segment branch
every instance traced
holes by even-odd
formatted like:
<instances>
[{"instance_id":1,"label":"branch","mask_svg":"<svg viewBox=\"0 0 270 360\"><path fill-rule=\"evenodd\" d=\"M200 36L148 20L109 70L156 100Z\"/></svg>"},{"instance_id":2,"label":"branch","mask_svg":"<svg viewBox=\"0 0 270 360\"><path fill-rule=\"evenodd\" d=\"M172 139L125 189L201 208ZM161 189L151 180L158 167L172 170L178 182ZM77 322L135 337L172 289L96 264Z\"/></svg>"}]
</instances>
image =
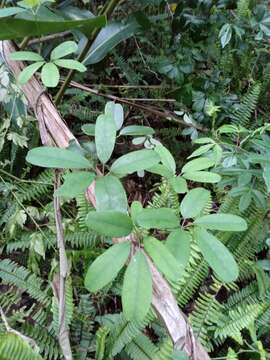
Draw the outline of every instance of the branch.
<instances>
[{"instance_id":1,"label":"branch","mask_svg":"<svg viewBox=\"0 0 270 360\"><path fill-rule=\"evenodd\" d=\"M151 268L153 279L153 295L152 304L163 323L164 323L176 349L184 349L188 354L191 360L208 360L210 359L207 353L195 337L189 324L185 316L180 310L168 284L149 259L149 263ZM41 92L42 88L36 78L32 78L22 89L32 109L38 108L39 110L36 115L39 125L45 132L41 137L42 142L46 144L44 141L47 137L55 144L60 147L67 147L70 140L75 140L75 138L66 125L60 116L56 108L46 93ZM8 59L9 54L15 50L14 47L10 41L5 41L0 44L0 53L7 62L8 67L17 78L19 72L24 68L24 64L20 62L13 62ZM87 198L95 205L94 183L87 189ZM34 93L41 94L38 98L38 107L37 104L37 97ZM118 239L114 241L123 241L123 239Z\"/></svg>"},{"instance_id":2,"label":"branch","mask_svg":"<svg viewBox=\"0 0 270 360\"><path fill-rule=\"evenodd\" d=\"M194 122L191 124L187 123L182 119L178 117L173 113L169 111L165 110L166 111L161 111L155 108L140 104L130 100L112 95L103 93L96 89L93 89L84 85L82 85L76 82L72 81L70 84L72 87L77 88L89 93L106 98L110 100L128 105L128 106L137 108L154 115L158 117L166 119L168 121L172 121L183 126L196 128L198 130L207 133L208 129L199 124Z\"/></svg>"},{"instance_id":3,"label":"branch","mask_svg":"<svg viewBox=\"0 0 270 360\"><path fill-rule=\"evenodd\" d=\"M66 325L66 308L65 297L66 281L68 274L68 262L65 250L64 234L60 206L60 200L58 196L54 196L54 208L56 228L57 238L57 242L59 253L59 264L60 270L59 279L55 277L53 284L54 295L55 295L58 301L59 313L59 332L58 334L59 344L62 350L65 360L72 360L72 353L70 344L68 327ZM55 191L59 188L60 184L60 174L58 170L55 170L55 178L54 189Z\"/></svg>"}]
</instances>

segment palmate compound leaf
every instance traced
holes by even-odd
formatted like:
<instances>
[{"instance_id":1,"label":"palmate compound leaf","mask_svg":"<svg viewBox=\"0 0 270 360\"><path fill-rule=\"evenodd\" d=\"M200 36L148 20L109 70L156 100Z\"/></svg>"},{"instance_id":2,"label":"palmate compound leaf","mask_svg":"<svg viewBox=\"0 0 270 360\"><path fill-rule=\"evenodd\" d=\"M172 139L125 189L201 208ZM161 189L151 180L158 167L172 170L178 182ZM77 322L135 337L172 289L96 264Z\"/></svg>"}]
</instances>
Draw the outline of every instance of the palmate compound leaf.
<instances>
[{"instance_id":1,"label":"palmate compound leaf","mask_svg":"<svg viewBox=\"0 0 270 360\"><path fill-rule=\"evenodd\" d=\"M117 211L92 211L87 214L86 220L86 225L93 230L101 234L106 236L117 237L121 237L129 235L132 231L133 225L131 218L127 215L121 212Z\"/></svg>"},{"instance_id":2,"label":"palmate compound leaf","mask_svg":"<svg viewBox=\"0 0 270 360\"><path fill-rule=\"evenodd\" d=\"M95 191L96 201L96 207L97 211L101 211L112 210L119 211L124 213L128 212L127 211L128 204L125 189L120 181L117 177L110 175L98 177L96 181Z\"/></svg>"},{"instance_id":3,"label":"palmate compound leaf","mask_svg":"<svg viewBox=\"0 0 270 360\"><path fill-rule=\"evenodd\" d=\"M87 272L85 279L85 286L88 290L92 292L96 292L101 289L109 283L115 279L118 273L127 261L130 251L130 242L126 241L112 246L96 259L90 266Z\"/></svg>"},{"instance_id":4,"label":"palmate compound leaf","mask_svg":"<svg viewBox=\"0 0 270 360\"><path fill-rule=\"evenodd\" d=\"M194 218L200 214L207 204L211 199L210 192L207 190L203 188L196 188L191 190L186 194L181 203L180 208L181 213L184 218Z\"/></svg>"},{"instance_id":5,"label":"palmate compound leaf","mask_svg":"<svg viewBox=\"0 0 270 360\"><path fill-rule=\"evenodd\" d=\"M231 282L236 280L239 274L238 266L233 256L223 243L219 240L212 234L203 228L195 227L194 232L194 236L197 243L205 259L210 266L216 273L222 281L227 282Z\"/></svg>"},{"instance_id":6,"label":"palmate compound leaf","mask_svg":"<svg viewBox=\"0 0 270 360\"><path fill-rule=\"evenodd\" d=\"M179 280L184 270L184 268L176 259L162 242L158 240L153 237L148 237L144 239L144 243L145 249L149 256L150 256L157 267L164 275L168 280L175 281Z\"/></svg>"},{"instance_id":7,"label":"palmate compound leaf","mask_svg":"<svg viewBox=\"0 0 270 360\"><path fill-rule=\"evenodd\" d=\"M115 145L116 137L116 126L114 120L112 116L107 114L98 116L95 127L95 141L98 159L103 163L106 163L110 158L112 154Z\"/></svg>"},{"instance_id":8,"label":"palmate compound leaf","mask_svg":"<svg viewBox=\"0 0 270 360\"><path fill-rule=\"evenodd\" d=\"M78 153L67 149L54 147L42 146L44 147L38 147L31 150L27 153L26 160L30 163L41 167L56 168L79 169L86 168L90 168L92 165L88 160Z\"/></svg>"},{"instance_id":9,"label":"palmate compound leaf","mask_svg":"<svg viewBox=\"0 0 270 360\"><path fill-rule=\"evenodd\" d=\"M144 254L139 250L131 259L127 269L125 273L122 292L122 299L123 311L126 318L131 321L140 322L144 319L148 312L149 311L152 298L152 279L151 274L147 260Z\"/></svg>"},{"instance_id":10,"label":"palmate compound leaf","mask_svg":"<svg viewBox=\"0 0 270 360\"><path fill-rule=\"evenodd\" d=\"M211 215L206 215L199 218L194 221L194 224L204 228L213 230L230 231L245 231L247 228L247 224L245 220L241 217L236 215L230 214L209 214Z\"/></svg>"}]
</instances>

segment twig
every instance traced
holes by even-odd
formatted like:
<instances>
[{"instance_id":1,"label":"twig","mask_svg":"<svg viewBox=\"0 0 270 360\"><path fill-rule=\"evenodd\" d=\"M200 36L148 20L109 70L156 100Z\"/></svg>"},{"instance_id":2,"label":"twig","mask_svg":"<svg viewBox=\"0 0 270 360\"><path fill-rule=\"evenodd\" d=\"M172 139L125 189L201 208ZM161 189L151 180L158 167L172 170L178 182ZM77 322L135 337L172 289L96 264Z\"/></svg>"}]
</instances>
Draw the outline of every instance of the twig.
<instances>
[{"instance_id":1,"label":"twig","mask_svg":"<svg viewBox=\"0 0 270 360\"><path fill-rule=\"evenodd\" d=\"M69 339L69 332L65 322L66 316L65 291L66 286L66 281L68 274L68 262L65 249L64 235L60 207L60 200L58 196L54 196L54 208L56 228L58 249L59 249L59 265L60 269L59 280L59 293L55 292L56 297L58 294L59 314L59 331L58 335L59 343L63 353L65 360L72 360L72 356L71 347ZM55 191L59 188L60 184L60 174L58 170L55 170L55 180L54 187Z\"/></svg>"},{"instance_id":2,"label":"twig","mask_svg":"<svg viewBox=\"0 0 270 360\"><path fill-rule=\"evenodd\" d=\"M130 101L145 102L176 102L176 100L175 99L155 98L123 98L121 99Z\"/></svg>"},{"instance_id":3,"label":"twig","mask_svg":"<svg viewBox=\"0 0 270 360\"><path fill-rule=\"evenodd\" d=\"M208 129L199 124L195 123L190 124L185 122L184 120L176 116L176 115L169 111L162 111L155 109L155 108L140 104L138 104L129 100L112 95L108 94L105 94L96 89L93 89L88 87L84 85L82 85L74 81L71 81L70 85L75 88L77 88L92 94L106 98L116 102L122 103L142 110L148 112L157 116L158 117L164 118L169 121L172 121L183 126L188 127L192 127L203 132L207 132L209 130Z\"/></svg>"},{"instance_id":4,"label":"twig","mask_svg":"<svg viewBox=\"0 0 270 360\"><path fill-rule=\"evenodd\" d=\"M71 34L71 32L69 31L65 31L60 33L48 35L43 37L30 40L28 44L29 46L53 40L60 38L66 37L67 36Z\"/></svg>"}]
</instances>

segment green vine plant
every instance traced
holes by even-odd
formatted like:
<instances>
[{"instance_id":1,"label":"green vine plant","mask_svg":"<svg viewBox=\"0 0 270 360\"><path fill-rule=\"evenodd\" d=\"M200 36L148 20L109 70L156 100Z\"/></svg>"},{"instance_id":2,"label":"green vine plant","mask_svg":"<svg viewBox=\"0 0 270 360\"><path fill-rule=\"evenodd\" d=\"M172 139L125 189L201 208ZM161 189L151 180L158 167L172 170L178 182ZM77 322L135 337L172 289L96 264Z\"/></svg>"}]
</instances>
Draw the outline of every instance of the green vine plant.
<instances>
[{"instance_id":1,"label":"green vine plant","mask_svg":"<svg viewBox=\"0 0 270 360\"><path fill-rule=\"evenodd\" d=\"M41 78L43 85L49 88L54 88L59 84L60 78L59 67L62 68L70 69L82 72L86 71L86 67L77 60L69 59L62 59L66 57L66 56L77 52L78 48L77 44L73 41L66 41L54 48L51 52L50 57L50 61L46 62L44 58L40 54L30 51L22 51L14 52L10 55L11 60L17 61L21 61L34 62L26 67L25 67L18 77L18 81L21 86L27 83L37 71L41 68Z\"/></svg>"},{"instance_id":2,"label":"green vine plant","mask_svg":"<svg viewBox=\"0 0 270 360\"><path fill-rule=\"evenodd\" d=\"M188 179L198 183L215 184L221 180L221 176L212 171L216 163L215 159L204 156L188 161L178 173L174 158L167 148L154 138L154 130L147 126L123 126L124 116L122 105L108 102L104 111L97 119L96 123L83 126L83 132L94 138L95 150L90 151L79 145L70 145L67 149L43 146L28 151L26 159L31 164L43 167L66 169L72 169L74 172L65 172L63 185L56 191L55 196L66 198L73 198L85 191L90 185L95 187L96 209L89 212L84 220L88 228L113 240L114 244L111 246L91 263L85 277L85 287L91 292L96 293L114 280L124 266L126 268L121 291L123 311L126 319L138 323L144 320L150 309L152 298L152 279L148 261L149 257L159 270L170 283L175 283L181 279L188 261L192 241L196 244L204 258L221 282L228 283L235 281L239 274L238 265L229 250L217 237L215 232L241 232L247 229L247 222L239 216L228 213L224 214L210 213L204 215L204 209L209 206L211 199L210 191L202 187L189 188ZM169 207L153 208L144 208L140 202L134 200L129 207L122 179L126 176L137 172L138 176L144 176L147 171L164 177L171 185L174 192L182 197L179 208L175 209ZM134 144L142 146L138 149L111 161L118 137L131 137Z\"/></svg>"}]
</instances>

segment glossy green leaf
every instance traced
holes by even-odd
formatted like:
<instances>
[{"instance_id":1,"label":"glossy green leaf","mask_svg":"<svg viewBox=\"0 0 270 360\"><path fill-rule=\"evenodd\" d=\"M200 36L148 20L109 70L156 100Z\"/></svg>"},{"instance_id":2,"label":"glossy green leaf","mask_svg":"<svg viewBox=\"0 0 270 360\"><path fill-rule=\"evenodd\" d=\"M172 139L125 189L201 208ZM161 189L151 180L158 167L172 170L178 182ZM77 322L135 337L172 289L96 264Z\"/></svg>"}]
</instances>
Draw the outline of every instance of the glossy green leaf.
<instances>
[{"instance_id":1,"label":"glossy green leaf","mask_svg":"<svg viewBox=\"0 0 270 360\"><path fill-rule=\"evenodd\" d=\"M194 218L200 214L205 207L210 201L211 199L210 192L207 190L203 188L197 188L190 190L185 196L180 205L180 209L181 213L184 218Z\"/></svg>"},{"instance_id":2,"label":"glossy green leaf","mask_svg":"<svg viewBox=\"0 0 270 360\"><path fill-rule=\"evenodd\" d=\"M105 114L111 115L114 120L116 125L116 129L118 130L122 127L124 120L124 111L122 105L111 101L111 102L106 103L105 110Z\"/></svg>"},{"instance_id":3,"label":"glossy green leaf","mask_svg":"<svg viewBox=\"0 0 270 360\"><path fill-rule=\"evenodd\" d=\"M59 82L60 78L59 70L58 70L57 66L52 63L46 63L42 68L41 74L41 78L44 85L49 88L53 87L52 88L57 86Z\"/></svg>"},{"instance_id":4,"label":"glossy green leaf","mask_svg":"<svg viewBox=\"0 0 270 360\"><path fill-rule=\"evenodd\" d=\"M68 55L76 52L78 48L76 42L72 41L65 41L53 49L50 56L51 60L54 60L62 58Z\"/></svg>"},{"instance_id":5,"label":"glossy green leaf","mask_svg":"<svg viewBox=\"0 0 270 360\"><path fill-rule=\"evenodd\" d=\"M219 33L219 36L221 43L223 49L230 41L232 36L232 28L231 24L227 23L223 25Z\"/></svg>"},{"instance_id":6,"label":"glossy green leaf","mask_svg":"<svg viewBox=\"0 0 270 360\"><path fill-rule=\"evenodd\" d=\"M41 167L56 168L67 168L74 169L87 168L91 167L91 163L88 160L78 153L63 148L49 147L43 146L45 147L38 147L33 149L28 152L26 159L30 163Z\"/></svg>"},{"instance_id":7,"label":"glossy green leaf","mask_svg":"<svg viewBox=\"0 0 270 360\"><path fill-rule=\"evenodd\" d=\"M130 251L130 242L124 242L117 244L113 245L94 261L90 266L87 272L85 279L85 286L88 290L92 292L96 292L101 289L115 279L118 273L127 261Z\"/></svg>"},{"instance_id":8,"label":"glossy green leaf","mask_svg":"<svg viewBox=\"0 0 270 360\"><path fill-rule=\"evenodd\" d=\"M60 60L55 60L54 63L55 64L58 66L63 68L75 70L80 72L84 72L88 69L85 66L78 61L69 59L58 59Z\"/></svg>"},{"instance_id":9,"label":"glossy green leaf","mask_svg":"<svg viewBox=\"0 0 270 360\"><path fill-rule=\"evenodd\" d=\"M110 158L112 154L115 145L116 137L116 126L114 121L112 117L108 115L100 115L97 119L95 127L95 141L98 159L103 163L106 163Z\"/></svg>"},{"instance_id":10,"label":"glossy green leaf","mask_svg":"<svg viewBox=\"0 0 270 360\"><path fill-rule=\"evenodd\" d=\"M152 208L147 208L139 212L135 220L138 225L146 229L170 229L179 227L179 220L175 213L173 209L167 208L160 208L156 209Z\"/></svg>"},{"instance_id":11,"label":"glossy green leaf","mask_svg":"<svg viewBox=\"0 0 270 360\"><path fill-rule=\"evenodd\" d=\"M174 176L176 169L176 164L174 159L172 155L168 149L162 145L157 145L154 150L157 152L160 157L161 161L161 162L165 167L171 171Z\"/></svg>"},{"instance_id":12,"label":"glossy green leaf","mask_svg":"<svg viewBox=\"0 0 270 360\"><path fill-rule=\"evenodd\" d=\"M154 130L150 127L137 125L130 125L132 126L127 126L123 128L120 132L120 135L139 136L148 135L152 135L154 134Z\"/></svg>"},{"instance_id":13,"label":"glossy green leaf","mask_svg":"<svg viewBox=\"0 0 270 360\"><path fill-rule=\"evenodd\" d=\"M194 233L195 238L198 245L205 259L211 267L224 282L231 282L236 280L239 274L238 266L234 258L227 248L212 234L206 230L201 228L195 228Z\"/></svg>"},{"instance_id":14,"label":"glossy green leaf","mask_svg":"<svg viewBox=\"0 0 270 360\"><path fill-rule=\"evenodd\" d=\"M124 155L116 160L112 165L111 171L116 174L122 176L146 169L157 164L160 160L158 154L152 150L144 149L142 150L134 151Z\"/></svg>"},{"instance_id":15,"label":"glossy green leaf","mask_svg":"<svg viewBox=\"0 0 270 360\"><path fill-rule=\"evenodd\" d=\"M140 212L143 210L143 206L142 206L141 202L137 201L133 201L131 205L131 216L133 220L134 221L135 221L138 214Z\"/></svg>"},{"instance_id":16,"label":"glossy green leaf","mask_svg":"<svg viewBox=\"0 0 270 360\"><path fill-rule=\"evenodd\" d=\"M86 36L90 36L94 28L101 28L106 24L106 20L105 16L92 17L94 18L75 20L54 20L49 21L37 19L32 19L12 18L12 17L1 19L0 40L4 40L22 38L28 36L30 37L39 36L46 34L62 32L68 30L76 29L82 31Z\"/></svg>"},{"instance_id":17,"label":"glossy green leaf","mask_svg":"<svg viewBox=\"0 0 270 360\"><path fill-rule=\"evenodd\" d=\"M213 148L215 144L208 144L204 145L200 147L191 154L188 158L189 159L195 157L197 157L201 155L206 153L207 152L212 148Z\"/></svg>"},{"instance_id":18,"label":"glossy green leaf","mask_svg":"<svg viewBox=\"0 0 270 360\"><path fill-rule=\"evenodd\" d=\"M96 181L95 193L96 199L96 207L97 211L101 211L112 210L119 211L124 213L128 212L127 211L128 204L125 190L122 184L119 179L111 175L106 175L108 176L98 177Z\"/></svg>"},{"instance_id":19,"label":"glossy green leaf","mask_svg":"<svg viewBox=\"0 0 270 360\"><path fill-rule=\"evenodd\" d=\"M187 193L188 189L186 180L182 177L180 176L176 176L178 177L173 177L169 179L170 184L175 192L181 194Z\"/></svg>"},{"instance_id":20,"label":"glossy green leaf","mask_svg":"<svg viewBox=\"0 0 270 360\"><path fill-rule=\"evenodd\" d=\"M26 11L26 9L19 7L6 7L8 8L4 8L0 9L0 18L2 18L12 16Z\"/></svg>"},{"instance_id":21,"label":"glossy green leaf","mask_svg":"<svg viewBox=\"0 0 270 360\"><path fill-rule=\"evenodd\" d=\"M95 136L95 124L86 124L82 126L82 131L87 135L91 136Z\"/></svg>"},{"instance_id":22,"label":"glossy green leaf","mask_svg":"<svg viewBox=\"0 0 270 360\"><path fill-rule=\"evenodd\" d=\"M188 162L183 166L182 171L184 173L191 172L195 172L206 169L213 166L216 163L212 160L204 157L200 157L202 158L195 159Z\"/></svg>"},{"instance_id":23,"label":"glossy green leaf","mask_svg":"<svg viewBox=\"0 0 270 360\"><path fill-rule=\"evenodd\" d=\"M107 236L116 237L120 237L129 235L132 231L133 227L133 224L130 217L118 211L101 211L99 212L95 211L91 211L86 218L86 225L93 230L99 233Z\"/></svg>"},{"instance_id":24,"label":"glossy green leaf","mask_svg":"<svg viewBox=\"0 0 270 360\"><path fill-rule=\"evenodd\" d=\"M184 269L178 262L175 258L162 242L152 237L148 237L144 239L144 246L146 251L153 261L159 270L159 271L163 273L168 280L175 281L179 281Z\"/></svg>"},{"instance_id":25,"label":"glossy green leaf","mask_svg":"<svg viewBox=\"0 0 270 360\"><path fill-rule=\"evenodd\" d=\"M95 174L90 172L73 172L75 173L71 173L64 175L64 182L63 184L55 193L56 196L61 196L69 198L72 198L77 196L85 192L88 187L93 181L95 178Z\"/></svg>"},{"instance_id":26,"label":"glossy green leaf","mask_svg":"<svg viewBox=\"0 0 270 360\"><path fill-rule=\"evenodd\" d=\"M189 232L182 229L178 229L173 231L172 231L167 238L165 245L166 247L176 259L179 264L185 268L189 260L190 252L191 236Z\"/></svg>"},{"instance_id":27,"label":"glossy green leaf","mask_svg":"<svg viewBox=\"0 0 270 360\"><path fill-rule=\"evenodd\" d=\"M94 64L100 61L105 58L105 57L116 45L134 35L134 33L138 31L140 27L136 21L133 20L124 25L119 22L112 23L108 25L102 29L93 43L88 53L85 58L84 63L86 65Z\"/></svg>"},{"instance_id":28,"label":"glossy green leaf","mask_svg":"<svg viewBox=\"0 0 270 360\"><path fill-rule=\"evenodd\" d=\"M195 224L207 229L226 231L245 231L247 228L247 224L245 220L241 217L236 215L228 214L223 214L219 213L221 214L212 214L203 216L195 220L194 224Z\"/></svg>"},{"instance_id":29,"label":"glossy green leaf","mask_svg":"<svg viewBox=\"0 0 270 360\"><path fill-rule=\"evenodd\" d=\"M145 170L151 173L159 175L163 177L171 179L172 177L172 173L168 168L161 164L157 164L151 167Z\"/></svg>"},{"instance_id":30,"label":"glossy green leaf","mask_svg":"<svg viewBox=\"0 0 270 360\"><path fill-rule=\"evenodd\" d=\"M30 65L24 68L20 73L18 77L18 82L22 85L26 84L31 78L34 74L44 63L44 61L40 62L37 62Z\"/></svg>"},{"instance_id":31,"label":"glossy green leaf","mask_svg":"<svg viewBox=\"0 0 270 360\"><path fill-rule=\"evenodd\" d=\"M183 174L183 176L185 179L197 182L212 183L216 183L220 181L221 180L221 176L218 174L210 172L204 171L197 171L193 172L188 172Z\"/></svg>"},{"instance_id":32,"label":"glossy green leaf","mask_svg":"<svg viewBox=\"0 0 270 360\"><path fill-rule=\"evenodd\" d=\"M14 61L44 61L43 57L37 53L29 51L18 51L10 54L10 59Z\"/></svg>"},{"instance_id":33,"label":"glossy green leaf","mask_svg":"<svg viewBox=\"0 0 270 360\"><path fill-rule=\"evenodd\" d=\"M152 297L152 279L150 270L145 255L139 250L131 259L127 269L125 273L122 291L122 298L123 312L127 320L137 322L141 322L145 317L149 311L151 303Z\"/></svg>"}]
</instances>

